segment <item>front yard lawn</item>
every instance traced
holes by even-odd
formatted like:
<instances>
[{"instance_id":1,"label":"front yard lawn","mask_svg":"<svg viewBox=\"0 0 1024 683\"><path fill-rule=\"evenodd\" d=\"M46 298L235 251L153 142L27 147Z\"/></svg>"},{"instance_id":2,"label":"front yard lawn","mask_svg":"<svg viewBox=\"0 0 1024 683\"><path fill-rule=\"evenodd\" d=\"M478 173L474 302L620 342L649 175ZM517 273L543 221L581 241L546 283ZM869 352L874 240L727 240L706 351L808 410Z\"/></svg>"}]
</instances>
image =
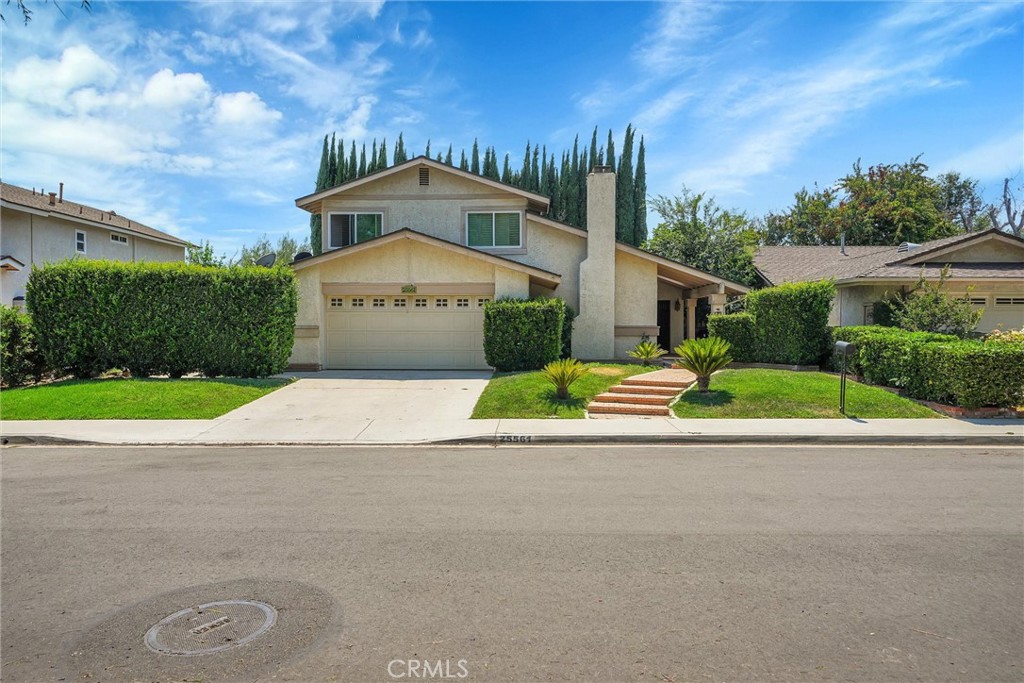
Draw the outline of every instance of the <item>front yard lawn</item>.
<instances>
[{"instance_id":1,"label":"front yard lawn","mask_svg":"<svg viewBox=\"0 0 1024 683\"><path fill-rule=\"evenodd\" d=\"M660 368L628 364L613 364L587 363L588 373L570 387L570 400L560 400L556 397L554 387L544 379L539 371L508 373L496 373L490 381L475 406L472 417L476 419L497 418L584 418L587 404L596 396L606 391L627 377Z\"/></svg>"},{"instance_id":2,"label":"front yard lawn","mask_svg":"<svg viewBox=\"0 0 1024 683\"><path fill-rule=\"evenodd\" d=\"M291 379L205 379L195 378L173 379L139 378L117 379L71 380L36 386L0 391L0 420L118 419L209 419L217 417L290 383Z\"/></svg>"},{"instance_id":3,"label":"front yard lawn","mask_svg":"<svg viewBox=\"0 0 1024 683\"><path fill-rule=\"evenodd\" d=\"M684 393L674 407L675 415L681 418L843 418L838 407L840 380L838 376L817 372L802 372L760 369L737 369L723 371L712 376L711 391L707 394L700 394L695 387ZM937 418L942 416L926 407L877 387L860 384L848 380L846 399L847 417L868 418Z\"/></svg>"}]
</instances>

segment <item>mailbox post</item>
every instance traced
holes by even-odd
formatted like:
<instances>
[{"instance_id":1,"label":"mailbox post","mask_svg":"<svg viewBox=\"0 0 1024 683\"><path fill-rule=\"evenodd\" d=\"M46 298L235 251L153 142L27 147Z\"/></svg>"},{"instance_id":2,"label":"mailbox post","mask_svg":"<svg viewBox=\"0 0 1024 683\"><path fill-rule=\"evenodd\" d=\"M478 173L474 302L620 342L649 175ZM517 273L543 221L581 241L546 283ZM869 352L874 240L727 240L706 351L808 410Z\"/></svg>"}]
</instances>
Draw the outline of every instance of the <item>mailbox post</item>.
<instances>
[{"instance_id":1,"label":"mailbox post","mask_svg":"<svg viewBox=\"0 0 1024 683\"><path fill-rule=\"evenodd\" d=\"M840 393L839 404L840 412L845 415L846 386L848 358L856 353L856 347L853 343L841 341L836 341L834 349L836 355L842 358Z\"/></svg>"}]
</instances>

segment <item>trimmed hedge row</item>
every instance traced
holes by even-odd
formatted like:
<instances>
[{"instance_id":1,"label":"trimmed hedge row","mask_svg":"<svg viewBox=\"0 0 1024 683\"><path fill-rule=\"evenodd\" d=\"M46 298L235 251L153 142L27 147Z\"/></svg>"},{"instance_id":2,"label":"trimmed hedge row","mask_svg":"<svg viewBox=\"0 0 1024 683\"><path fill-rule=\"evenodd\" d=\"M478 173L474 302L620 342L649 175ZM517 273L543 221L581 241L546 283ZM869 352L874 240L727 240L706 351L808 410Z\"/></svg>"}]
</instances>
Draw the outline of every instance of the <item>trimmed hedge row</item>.
<instances>
[{"instance_id":1,"label":"trimmed hedge row","mask_svg":"<svg viewBox=\"0 0 1024 683\"><path fill-rule=\"evenodd\" d=\"M708 336L722 338L730 344L733 360L737 362L758 362L756 353L757 343L757 334L755 321L752 315L748 313L739 313L735 314L713 314L708 317Z\"/></svg>"},{"instance_id":2,"label":"trimmed hedge row","mask_svg":"<svg viewBox=\"0 0 1024 683\"><path fill-rule=\"evenodd\" d=\"M986 406L1012 407L1024 404L1024 346L1016 344L987 344L977 341L964 341L950 335L913 332L875 326L836 328L834 335L836 340L851 341L857 345L857 351L848 369L872 383L901 388L906 395L914 398L961 406L970 409Z\"/></svg>"},{"instance_id":3,"label":"trimmed hedge row","mask_svg":"<svg viewBox=\"0 0 1024 683\"><path fill-rule=\"evenodd\" d=\"M746 313L709 316L709 335L723 338L730 342L734 359L741 362L775 363L797 365L816 365L828 358L831 346L828 320L835 292L834 282L829 281L790 283L751 292L745 298Z\"/></svg>"},{"instance_id":4,"label":"trimmed hedge row","mask_svg":"<svg viewBox=\"0 0 1024 683\"><path fill-rule=\"evenodd\" d=\"M13 308L0 305L0 383L12 387L31 382L37 382L49 373L49 369L37 347L30 316Z\"/></svg>"},{"instance_id":5,"label":"trimmed hedge row","mask_svg":"<svg viewBox=\"0 0 1024 683\"><path fill-rule=\"evenodd\" d=\"M173 263L126 263L77 259L34 269L30 277L26 295L41 352L52 366L85 378L112 368L128 368L133 375L169 374L174 377L197 371L209 376L264 377L284 370L292 350L298 293L293 273L285 268L219 268Z\"/></svg>"},{"instance_id":6,"label":"trimmed hedge row","mask_svg":"<svg viewBox=\"0 0 1024 683\"><path fill-rule=\"evenodd\" d=\"M521 299L501 299L487 303L484 308L484 350L486 363L499 371L536 370L559 358L562 352L566 312L566 306L564 300L554 298L529 300Z\"/></svg>"}]
</instances>

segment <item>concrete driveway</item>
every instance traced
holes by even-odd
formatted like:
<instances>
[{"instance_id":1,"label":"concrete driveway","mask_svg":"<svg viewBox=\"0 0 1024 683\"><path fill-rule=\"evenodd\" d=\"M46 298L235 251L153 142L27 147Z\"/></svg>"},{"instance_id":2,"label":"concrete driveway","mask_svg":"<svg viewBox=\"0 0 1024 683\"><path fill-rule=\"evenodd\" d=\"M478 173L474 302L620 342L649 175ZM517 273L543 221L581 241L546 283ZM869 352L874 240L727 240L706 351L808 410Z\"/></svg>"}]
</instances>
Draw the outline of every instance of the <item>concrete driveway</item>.
<instances>
[{"instance_id":1,"label":"concrete driveway","mask_svg":"<svg viewBox=\"0 0 1024 683\"><path fill-rule=\"evenodd\" d=\"M296 377L298 381L229 413L223 418L254 421L292 419L338 421L361 423L378 419L420 421L463 420L469 418L476 403L491 376L489 371L358 371L286 372L282 377Z\"/></svg>"}]
</instances>

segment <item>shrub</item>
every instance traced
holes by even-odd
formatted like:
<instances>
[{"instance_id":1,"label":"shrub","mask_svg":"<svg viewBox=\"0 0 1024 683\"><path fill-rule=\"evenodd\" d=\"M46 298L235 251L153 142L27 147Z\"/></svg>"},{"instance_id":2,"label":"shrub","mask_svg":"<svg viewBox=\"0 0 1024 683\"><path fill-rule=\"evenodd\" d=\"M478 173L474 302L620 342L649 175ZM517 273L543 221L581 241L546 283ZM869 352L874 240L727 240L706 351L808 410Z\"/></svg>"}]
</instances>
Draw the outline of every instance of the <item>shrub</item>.
<instances>
[{"instance_id":1,"label":"shrub","mask_svg":"<svg viewBox=\"0 0 1024 683\"><path fill-rule=\"evenodd\" d=\"M991 344L1013 344L1024 345L1024 329L1003 331L996 329L986 335L985 342Z\"/></svg>"},{"instance_id":2,"label":"shrub","mask_svg":"<svg viewBox=\"0 0 1024 683\"><path fill-rule=\"evenodd\" d=\"M486 363L500 371L537 370L559 358L562 350L565 303L560 299L500 299L484 305L484 350Z\"/></svg>"},{"instance_id":3,"label":"shrub","mask_svg":"<svg viewBox=\"0 0 1024 683\"><path fill-rule=\"evenodd\" d=\"M914 289L907 297L896 301L892 309L892 318L898 327L911 331L936 332L952 334L961 338L969 336L974 330L983 313L983 309L975 309L969 300L970 287L966 298L955 298L945 291L945 283L949 276L949 265L942 268L938 282L929 281L925 277L923 271Z\"/></svg>"},{"instance_id":4,"label":"shrub","mask_svg":"<svg viewBox=\"0 0 1024 683\"><path fill-rule=\"evenodd\" d=\"M902 304L905 298L899 292L891 293L887 292L882 299L876 302L872 306L872 317L875 325L885 327L896 327L895 312Z\"/></svg>"},{"instance_id":5,"label":"shrub","mask_svg":"<svg viewBox=\"0 0 1024 683\"><path fill-rule=\"evenodd\" d=\"M738 362L756 362L757 357L755 351L757 342L755 321L752 315L748 313L738 313L734 314L713 314L708 317L708 331L710 336L718 337L727 341L731 345L733 359Z\"/></svg>"},{"instance_id":6,"label":"shrub","mask_svg":"<svg viewBox=\"0 0 1024 683\"><path fill-rule=\"evenodd\" d=\"M706 393L709 389L711 375L715 372L724 368L732 361L730 354L730 346L728 342L715 336L699 339L691 339L676 347L675 351L679 358L678 365L694 373L697 377L697 384L700 392Z\"/></svg>"},{"instance_id":7,"label":"shrub","mask_svg":"<svg viewBox=\"0 0 1024 683\"><path fill-rule=\"evenodd\" d=\"M634 348L627 352L628 355L641 361L642 366L649 366L653 360L665 355L667 351L661 348L657 343L645 339L637 344Z\"/></svg>"},{"instance_id":8,"label":"shrub","mask_svg":"<svg viewBox=\"0 0 1024 683\"><path fill-rule=\"evenodd\" d=\"M562 338L561 358L566 359L572 357L572 333L574 320L577 316L577 312L569 305L565 303L565 315L562 326L561 340Z\"/></svg>"},{"instance_id":9,"label":"shrub","mask_svg":"<svg viewBox=\"0 0 1024 683\"><path fill-rule=\"evenodd\" d=\"M14 308L0 305L0 382L8 386L17 386L30 382L37 382L47 373L47 366L42 355L38 350L30 316Z\"/></svg>"},{"instance_id":10,"label":"shrub","mask_svg":"<svg viewBox=\"0 0 1024 683\"><path fill-rule=\"evenodd\" d=\"M754 317L756 340L754 357L759 362L811 365L819 364L829 356L831 341L828 320L835 292L834 282L825 280L816 282L788 283L778 286L750 292L745 299L747 312Z\"/></svg>"},{"instance_id":11,"label":"shrub","mask_svg":"<svg viewBox=\"0 0 1024 683\"><path fill-rule=\"evenodd\" d=\"M126 263L86 260L74 260L35 269L29 279L26 296L42 353L53 367L71 371L83 378L114 368L128 368L134 375L165 374L175 376L198 371L210 376L223 375L262 377L284 370L292 347L298 294L293 273L288 268L220 268L172 263Z\"/></svg>"},{"instance_id":12,"label":"shrub","mask_svg":"<svg viewBox=\"0 0 1024 683\"><path fill-rule=\"evenodd\" d=\"M579 360L570 358L556 360L549 363L541 370L542 374L556 389L556 394L559 399L565 400L569 398L569 389L573 383L586 375L588 371Z\"/></svg>"},{"instance_id":13,"label":"shrub","mask_svg":"<svg viewBox=\"0 0 1024 683\"><path fill-rule=\"evenodd\" d=\"M1012 343L986 343L960 340L954 336L934 333L910 332L899 329L874 326L837 328L833 333L837 340L850 341L857 345L857 353L851 359L850 370L863 376L867 382L900 388L909 397L973 408L984 406L1016 406L1024 402L1024 345Z\"/></svg>"}]
</instances>

